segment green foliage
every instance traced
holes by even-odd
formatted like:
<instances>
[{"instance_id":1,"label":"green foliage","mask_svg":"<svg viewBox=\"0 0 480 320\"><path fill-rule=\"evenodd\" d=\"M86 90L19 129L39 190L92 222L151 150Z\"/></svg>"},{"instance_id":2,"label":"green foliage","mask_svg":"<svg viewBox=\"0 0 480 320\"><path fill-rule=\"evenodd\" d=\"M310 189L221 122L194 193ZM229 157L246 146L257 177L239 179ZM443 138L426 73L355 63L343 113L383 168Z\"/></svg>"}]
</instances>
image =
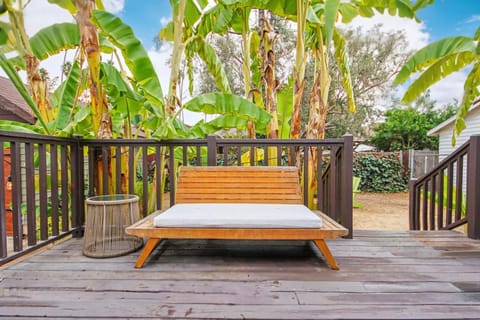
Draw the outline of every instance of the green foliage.
<instances>
[{"instance_id":1,"label":"green foliage","mask_svg":"<svg viewBox=\"0 0 480 320\"><path fill-rule=\"evenodd\" d=\"M360 186L360 190L368 192L399 192L408 190L408 176L404 175L402 165L399 159L395 154L389 153L378 153L376 154L360 154L355 157L353 167L353 175L361 179Z\"/></svg>"},{"instance_id":2,"label":"green foliage","mask_svg":"<svg viewBox=\"0 0 480 320\"><path fill-rule=\"evenodd\" d=\"M452 186L451 205L448 204L448 176L444 174L443 177L442 204L444 210L448 210L449 207L456 211L457 189L455 186ZM466 196L462 191L461 197L460 214L462 218L466 216L466 205L467 201ZM439 198L439 194L435 192L435 198L434 200L435 204L438 204ZM427 199L432 200L431 192L429 190L427 193ZM420 191L420 197L423 198L424 196L424 191L422 188Z\"/></svg>"},{"instance_id":3,"label":"green foliage","mask_svg":"<svg viewBox=\"0 0 480 320\"><path fill-rule=\"evenodd\" d=\"M80 37L79 29L77 24L69 23L62 23L60 24L54 24L42 29L30 38L30 44L33 52L38 59L43 60L64 50L76 48L79 45Z\"/></svg>"},{"instance_id":4,"label":"green foliage","mask_svg":"<svg viewBox=\"0 0 480 320\"><path fill-rule=\"evenodd\" d=\"M73 110L74 110L76 104L77 84L79 80L80 76L80 67L79 62L75 61L70 69L67 79L60 87L60 92L59 94L60 98L55 124L54 132L62 130L71 122L74 114Z\"/></svg>"},{"instance_id":5,"label":"green foliage","mask_svg":"<svg viewBox=\"0 0 480 320\"><path fill-rule=\"evenodd\" d=\"M445 38L430 44L416 52L403 66L394 81L395 84L401 84L414 76L417 72L422 72L409 86L402 99L403 103L409 103L426 91L429 87L453 73L461 70L467 67L471 69L464 83L464 92L455 124L452 137L452 143L454 146L456 138L465 127L464 119L468 111L475 100L480 94L479 88L480 86L480 66L478 36L480 33L480 28L478 28L473 37L460 36Z\"/></svg>"},{"instance_id":6,"label":"green foliage","mask_svg":"<svg viewBox=\"0 0 480 320\"><path fill-rule=\"evenodd\" d=\"M428 137L427 132L450 117L454 115L455 111L455 107L449 105L440 110L434 110L429 105L424 112L417 107L406 107L408 108L395 107L386 111L385 115L386 121L380 124L374 129L375 133L371 138L371 142L377 147L377 150L389 151L414 149L416 150L429 149L434 150L438 148L438 137Z\"/></svg>"},{"instance_id":7,"label":"green foliage","mask_svg":"<svg viewBox=\"0 0 480 320\"><path fill-rule=\"evenodd\" d=\"M214 79L216 84L221 91L227 93L231 93L231 90L228 78L221 61L215 51L216 50L201 37L197 37L190 41L187 45L185 50L188 52L195 53L200 57L205 64L208 70Z\"/></svg>"},{"instance_id":8,"label":"green foliage","mask_svg":"<svg viewBox=\"0 0 480 320\"><path fill-rule=\"evenodd\" d=\"M40 123L41 127L44 129L44 133L50 134L49 129L47 125L44 121L36 104L33 100L24 84L23 83L19 75L12 64L10 63L8 59L4 54L0 52L0 66L3 70L8 76L12 83L16 88L21 96L25 99L26 103L28 104Z\"/></svg>"},{"instance_id":9,"label":"green foliage","mask_svg":"<svg viewBox=\"0 0 480 320\"><path fill-rule=\"evenodd\" d=\"M137 84L140 88L147 99L154 105L158 115L163 116L163 107L164 103L161 85L147 52L138 38L134 34L132 29L119 18L108 12L94 9L92 19L101 32L106 35L108 39L118 47L121 51L124 59Z\"/></svg>"},{"instance_id":10,"label":"green foliage","mask_svg":"<svg viewBox=\"0 0 480 320\"><path fill-rule=\"evenodd\" d=\"M202 112L208 114L221 114L227 116L234 116L246 120L255 122L259 128L265 128L271 118L271 115L253 103L239 96L231 94L207 93L196 97L187 102L184 106L185 109L195 112Z\"/></svg>"}]
</instances>

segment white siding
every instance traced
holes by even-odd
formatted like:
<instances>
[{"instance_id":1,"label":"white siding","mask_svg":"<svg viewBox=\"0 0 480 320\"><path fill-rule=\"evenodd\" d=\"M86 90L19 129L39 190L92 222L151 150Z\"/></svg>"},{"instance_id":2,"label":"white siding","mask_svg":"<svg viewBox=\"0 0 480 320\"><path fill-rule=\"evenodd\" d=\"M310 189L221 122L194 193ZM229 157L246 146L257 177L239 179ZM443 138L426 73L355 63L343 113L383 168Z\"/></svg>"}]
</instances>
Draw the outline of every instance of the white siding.
<instances>
[{"instance_id":1,"label":"white siding","mask_svg":"<svg viewBox=\"0 0 480 320\"><path fill-rule=\"evenodd\" d=\"M471 135L480 135L480 108L476 108L467 114L465 121L467 127L457 138L455 147L453 147L451 141L452 135L452 131L454 123L448 125L443 128L438 132L439 136L439 160L443 159L468 140Z\"/></svg>"},{"instance_id":2,"label":"white siding","mask_svg":"<svg viewBox=\"0 0 480 320\"><path fill-rule=\"evenodd\" d=\"M469 139L470 136L480 134L480 108L477 107L468 113L465 119L466 127L457 138L455 147L453 147L451 141L454 122L446 126L438 131L439 137L439 159L440 161L454 151ZM467 177L466 173L468 157L465 157L463 163L462 186L463 193L465 196L467 189ZM455 164L453 179L456 180L456 166Z\"/></svg>"}]
</instances>

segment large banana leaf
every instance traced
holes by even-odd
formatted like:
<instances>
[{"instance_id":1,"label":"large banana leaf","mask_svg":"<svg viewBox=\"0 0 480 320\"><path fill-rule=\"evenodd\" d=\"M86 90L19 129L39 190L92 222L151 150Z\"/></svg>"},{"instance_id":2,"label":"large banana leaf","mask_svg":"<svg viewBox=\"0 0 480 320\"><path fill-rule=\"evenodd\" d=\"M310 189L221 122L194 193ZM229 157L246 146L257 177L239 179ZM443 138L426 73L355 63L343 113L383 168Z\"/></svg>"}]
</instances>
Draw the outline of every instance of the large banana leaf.
<instances>
[{"instance_id":1,"label":"large banana leaf","mask_svg":"<svg viewBox=\"0 0 480 320\"><path fill-rule=\"evenodd\" d=\"M33 52L38 59L43 60L50 56L58 53L63 50L76 48L79 44L80 38L79 29L77 24L69 23L62 23L58 24L54 24L42 29L29 39Z\"/></svg>"},{"instance_id":2,"label":"large banana leaf","mask_svg":"<svg viewBox=\"0 0 480 320\"><path fill-rule=\"evenodd\" d=\"M0 120L0 130L5 131L10 131L22 133L38 134L39 132L36 131L34 126L28 124L16 122L14 121Z\"/></svg>"},{"instance_id":3,"label":"large banana leaf","mask_svg":"<svg viewBox=\"0 0 480 320\"><path fill-rule=\"evenodd\" d=\"M415 11L419 11L418 10L423 8L429 5L434 3L434 0L418 0L412 5L412 9Z\"/></svg>"},{"instance_id":4,"label":"large banana leaf","mask_svg":"<svg viewBox=\"0 0 480 320\"><path fill-rule=\"evenodd\" d=\"M255 122L258 126L263 127L267 125L271 118L270 114L253 103L237 95L225 93L207 93L196 97L187 102L184 106L185 109L196 112L201 112L209 114L213 114L228 115Z\"/></svg>"},{"instance_id":5,"label":"large banana leaf","mask_svg":"<svg viewBox=\"0 0 480 320\"><path fill-rule=\"evenodd\" d=\"M101 70L100 80L104 85L105 90L109 97L110 101L113 106L112 112L121 114L120 118L123 119L126 117L132 117L140 113L143 107L144 98L140 95L136 94L115 67L108 63L102 63Z\"/></svg>"},{"instance_id":6,"label":"large banana leaf","mask_svg":"<svg viewBox=\"0 0 480 320\"><path fill-rule=\"evenodd\" d=\"M12 82L12 83L16 88L19 93L24 99L36 117L45 131L44 133L48 135L51 133L39 110L28 91L24 85L17 72L5 55L2 53L0 53L0 65L9 78Z\"/></svg>"},{"instance_id":7,"label":"large banana leaf","mask_svg":"<svg viewBox=\"0 0 480 320\"><path fill-rule=\"evenodd\" d=\"M112 95L112 96L116 96L122 93L128 92L134 95L133 91L127 83L126 83L118 69L109 63L101 63L101 73L100 77L102 82Z\"/></svg>"},{"instance_id":8,"label":"large banana leaf","mask_svg":"<svg viewBox=\"0 0 480 320\"><path fill-rule=\"evenodd\" d=\"M159 107L159 112L163 115L163 108L164 104L163 95L160 83L152 63L146 51L138 38L136 38L131 28L127 25L123 23L121 19L108 12L97 10L93 11L92 19L105 36L120 49L127 65L134 78L141 87L146 97L155 105Z\"/></svg>"},{"instance_id":9,"label":"large banana leaf","mask_svg":"<svg viewBox=\"0 0 480 320\"><path fill-rule=\"evenodd\" d=\"M199 57L203 60L206 66L216 83L219 89L223 92L227 93L231 93L231 90L227 75L224 69L221 61L216 53L215 49L202 38L200 37L195 37L195 39L189 42L186 48L186 51L195 52L197 53Z\"/></svg>"},{"instance_id":10,"label":"large banana leaf","mask_svg":"<svg viewBox=\"0 0 480 320\"><path fill-rule=\"evenodd\" d=\"M430 44L416 52L404 65L394 80L394 84L398 85L406 81L413 73L417 72L434 63L439 59L448 56L463 52L474 52L477 44L471 38L462 36L457 37L452 37L443 39Z\"/></svg>"},{"instance_id":11,"label":"large banana leaf","mask_svg":"<svg viewBox=\"0 0 480 320\"><path fill-rule=\"evenodd\" d=\"M202 120L196 123L188 132L188 136L191 138L203 138L220 130L225 129L235 128L241 130L246 130L249 121L235 116L229 115L224 116L220 116L208 122ZM260 133L265 132L265 126L262 128L256 125L256 130Z\"/></svg>"},{"instance_id":12,"label":"large banana leaf","mask_svg":"<svg viewBox=\"0 0 480 320\"><path fill-rule=\"evenodd\" d=\"M211 32L222 35L226 33L230 27L234 16L234 9L227 7L220 3L208 10L201 18L197 26L197 33L204 37Z\"/></svg>"},{"instance_id":13,"label":"large banana leaf","mask_svg":"<svg viewBox=\"0 0 480 320\"><path fill-rule=\"evenodd\" d=\"M342 2L339 7L339 12L341 16L341 22L343 23L347 23L351 22L354 18L358 16L358 11L356 7L350 3L346 3Z\"/></svg>"},{"instance_id":14,"label":"large banana leaf","mask_svg":"<svg viewBox=\"0 0 480 320\"><path fill-rule=\"evenodd\" d=\"M411 5L409 0L359 0L354 2L356 2L360 10L359 11L362 16L371 17L373 12L372 9L374 9L378 12L382 14L386 11L391 15L399 15L400 17L415 18L415 11Z\"/></svg>"},{"instance_id":15,"label":"large banana leaf","mask_svg":"<svg viewBox=\"0 0 480 320\"><path fill-rule=\"evenodd\" d=\"M160 140L169 139L173 139L178 138L178 134L174 124L176 120L169 115L167 115L166 119L165 119L157 126L155 131L152 133L152 137L153 137Z\"/></svg>"},{"instance_id":16,"label":"large banana leaf","mask_svg":"<svg viewBox=\"0 0 480 320\"><path fill-rule=\"evenodd\" d=\"M226 6L243 7L248 7L260 9L264 9L268 10L277 15L282 17L286 17L294 21L297 13L296 1L288 0L260 0L262 1L254 0L219 0L218 2Z\"/></svg>"},{"instance_id":17,"label":"large banana leaf","mask_svg":"<svg viewBox=\"0 0 480 320\"><path fill-rule=\"evenodd\" d=\"M288 139L290 136L290 123L293 111L292 104L293 106L293 97L292 93L293 89L293 77L291 76L288 81L286 85L277 93L277 102L278 122L279 131L278 136L282 139Z\"/></svg>"},{"instance_id":18,"label":"large banana leaf","mask_svg":"<svg viewBox=\"0 0 480 320\"><path fill-rule=\"evenodd\" d=\"M165 27L161 29L158 35L159 39L165 41L173 42L174 40L174 22L172 21L170 21Z\"/></svg>"},{"instance_id":19,"label":"large banana leaf","mask_svg":"<svg viewBox=\"0 0 480 320\"><path fill-rule=\"evenodd\" d=\"M476 57L474 53L466 51L468 52L461 52L449 55L439 59L426 70L409 86L402 99L402 102L407 103L411 103L431 86L452 73L460 70L474 61Z\"/></svg>"},{"instance_id":20,"label":"large banana leaf","mask_svg":"<svg viewBox=\"0 0 480 320\"><path fill-rule=\"evenodd\" d=\"M186 2L183 22L185 27L185 28L189 29L193 27L197 22L199 20L203 10L208 4L208 0L200 0L202 1L194 0L187 0ZM171 7L173 8L173 15L174 17L178 15L178 8L179 0L170 0Z\"/></svg>"},{"instance_id":21,"label":"large banana leaf","mask_svg":"<svg viewBox=\"0 0 480 320\"><path fill-rule=\"evenodd\" d=\"M333 37L333 34L338 13L340 4L340 0L325 0L325 25L324 25L326 36L324 44L325 43L327 47L328 48L329 48Z\"/></svg>"},{"instance_id":22,"label":"large banana leaf","mask_svg":"<svg viewBox=\"0 0 480 320\"><path fill-rule=\"evenodd\" d=\"M355 112L356 108L353 89L353 84L352 86L347 49L347 42L345 38L336 30L334 30L333 40L335 45L334 57L335 57L338 67L340 71L342 84L344 88L348 98L349 109L351 112Z\"/></svg>"},{"instance_id":23,"label":"large banana leaf","mask_svg":"<svg viewBox=\"0 0 480 320\"><path fill-rule=\"evenodd\" d=\"M67 78L60 88L59 101L55 124L54 132L64 129L72 119L76 103L76 98L78 93L80 77L80 67L78 61L74 61Z\"/></svg>"},{"instance_id":24,"label":"large banana leaf","mask_svg":"<svg viewBox=\"0 0 480 320\"><path fill-rule=\"evenodd\" d=\"M74 114L72 119L62 131L62 134L68 136L73 133L77 133L81 132L84 138L91 138L95 137L92 124L91 117L91 109L87 106L76 105L76 110L72 113Z\"/></svg>"},{"instance_id":25,"label":"large banana leaf","mask_svg":"<svg viewBox=\"0 0 480 320\"><path fill-rule=\"evenodd\" d=\"M8 40L8 36L7 32L4 28L0 27L0 45L4 45L6 44Z\"/></svg>"},{"instance_id":26,"label":"large banana leaf","mask_svg":"<svg viewBox=\"0 0 480 320\"><path fill-rule=\"evenodd\" d=\"M195 0L187 0L185 9L184 20L185 26L186 28L190 28L194 26L194 25L199 19L201 15L201 10L204 8L199 8ZM170 1L175 3L174 8L177 6L177 0L173 0L175 1Z\"/></svg>"},{"instance_id":27,"label":"large banana leaf","mask_svg":"<svg viewBox=\"0 0 480 320\"><path fill-rule=\"evenodd\" d=\"M74 14L76 11L75 1L73 0L48 0L49 3L55 4L59 6L64 9L68 10L71 14Z\"/></svg>"},{"instance_id":28,"label":"large banana leaf","mask_svg":"<svg viewBox=\"0 0 480 320\"><path fill-rule=\"evenodd\" d=\"M35 56L40 60L44 60L51 56L59 53L65 50L78 48L80 38L78 24L68 23L59 23L43 28L30 38L30 45ZM113 52L112 45L104 37L100 37L100 44L102 52L109 53ZM23 57L18 56L10 59L13 64L21 69L25 69L25 63Z\"/></svg>"},{"instance_id":29,"label":"large banana leaf","mask_svg":"<svg viewBox=\"0 0 480 320\"><path fill-rule=\"evenodd\" d=\"M460 107L458 111L454 127L452 138L452 143L454 146L456 142L456 138L466 127L464 119L469 111L470 107L473 103L480 95L480 62L477 62L473 67L471 71L467 77L464 84L464 93Z\"/></svg>"},{"instance_id":30,"label":"large banana leaf","mask_svg":"<svg viewBox=\"0 0 480 320\"><path fill-rule=\"evenodd\" d=\"M256 32L251 32L248 40L249 42L250 53L250 57L251 65L250 63L251 80L251 84L253 88L260 88L262 79L262 71L261 67L262 59L260 52L260 48L261 42L260 35Z\"/></svg>"}]
</instances>

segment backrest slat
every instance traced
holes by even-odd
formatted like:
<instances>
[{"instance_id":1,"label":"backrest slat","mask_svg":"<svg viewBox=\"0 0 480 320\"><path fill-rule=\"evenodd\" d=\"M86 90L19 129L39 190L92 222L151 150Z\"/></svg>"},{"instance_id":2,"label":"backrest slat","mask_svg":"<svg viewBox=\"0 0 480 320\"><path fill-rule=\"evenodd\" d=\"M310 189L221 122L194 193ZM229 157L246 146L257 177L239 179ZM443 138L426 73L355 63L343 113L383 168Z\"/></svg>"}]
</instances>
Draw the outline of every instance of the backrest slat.
<instances>
[{"instance_id":1,"label":"backrest slat","mask_svg":"<svg viewBox=\"0 0 480 320\"><path fill-rule=\"evenodd\" d=\"M182 167L179 174L176 195L176 203L280 203L301 204L303 201L300 188L298 170L296 167L235 167L237 166L225 167L216 166L214 167Z\"/></svg>"}]
</instances>

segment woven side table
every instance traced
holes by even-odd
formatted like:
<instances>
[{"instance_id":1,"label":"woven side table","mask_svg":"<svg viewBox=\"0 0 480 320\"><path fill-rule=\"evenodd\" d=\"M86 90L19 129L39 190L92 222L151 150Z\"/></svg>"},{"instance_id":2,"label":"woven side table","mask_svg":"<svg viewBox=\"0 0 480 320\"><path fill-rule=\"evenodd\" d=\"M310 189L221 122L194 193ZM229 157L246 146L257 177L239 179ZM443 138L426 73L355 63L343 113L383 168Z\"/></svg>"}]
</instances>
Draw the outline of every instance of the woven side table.
<instances>
[{"instance_id":1,"label":"woven side table","mask_svg":"<svg viewBox=\"0 0 480 320\"><path fill-rule=\"evenodd\" d=\"M138 203L139 198L135 195L121 194L115 195L106 195L91 197L86 200L86 217L85 230L83 242L83 254L90 257L101 258L115 257L127 254L137 250L143 245L143 239L130 235L125 234L125 228L129 226L140 219Z\"/></svg>"}]
</instances>

